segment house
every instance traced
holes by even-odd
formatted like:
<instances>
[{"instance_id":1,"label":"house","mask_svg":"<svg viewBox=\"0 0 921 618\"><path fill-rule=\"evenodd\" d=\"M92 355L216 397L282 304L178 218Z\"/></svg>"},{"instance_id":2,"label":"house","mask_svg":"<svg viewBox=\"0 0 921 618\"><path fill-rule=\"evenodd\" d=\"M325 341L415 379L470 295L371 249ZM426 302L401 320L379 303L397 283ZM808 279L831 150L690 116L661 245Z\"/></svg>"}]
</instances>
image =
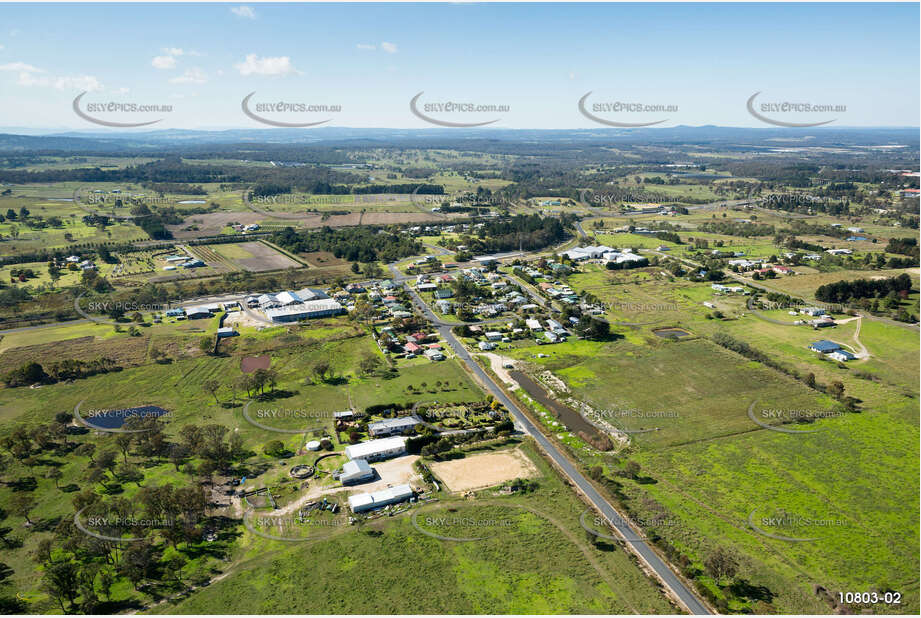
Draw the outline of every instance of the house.
<instances>
[{"instance_id":1,"label":"house","mask_svg":"<svg viewBox=\"0 0 921 618\"><path fill-rule=\"evenodd\" d=\"M345 462L342 467L342 471L338 478L342 485L351 485L375 478L375 471L365 459L356 459Z\"/></svg>"},{"instance_id":2,"label":"house","mask_svg":"<svg viewBox=\"0 0 921 618\"><path fill-rule=\"evenodd\" d=\"M809 322L809 324L816 328L825 327L830 327L836 325L835 321L829 316L823 316Z\"/></svg>"},{"instance_id":3,"label":"house","mask_svg":"<svg viewBox=\"0 0 921 618\"><path fill-rule=\"evenodd\" d=\"M410 342L405 344L403 348L405 352L413 354L418 354L422 350L421 346L414 342Z\"/></svg>"},{"instance_id":4,"label":"house","mask_svg":"<svg viewBox=\"0 0 921 618\"><path fill-rule=\"evenodd\" d=\"M544 330L540 323L537 319L530 318L525 321L527 327L532 331L538 332Z\"/></svg>"},{"instance_id":5,"label":"house","mask_svg":"<svg viewBox=\"0 0 921 618\"><path fill-rule=\"evenodd\" d=\"M551 343L557 343L559 340L559 338L555 333L548 331L544 333L544 335L546 340Z\"/></svg>"},{"instance_id":6,"label":"house","mask_svg":"<svg viewBox=\"0 0 921 618\"><path fill-rule=\"evenodd\" d=\"M222 327L217 329L217 336L219 339L224 338L238 336L238 333L231 327Z\"/></svg>"},{"instance_id":7,"label":"house","mask_svg":"<svg viewBox=\"0 0 921 618\"><path fill-rule=\"evenodd\" d=\"M865 231L862 228L858 227L849 227L848 226L847 231L854 233L861 233Z\"/></svg>"},{"instance_id":8,"label":"house","mask_svg":"<svg viewBox=\"0 0 921 618\"><path fill-rule=\"evenodd\" d=\"M483 351L488 351L492 350L496 348L496 344L488 341L480 341L478 344L479 349Z\"/></svg>"},{"instance_id":9,"label":"house","mask_svg":"<svg viewBox=\"0 0 921 618\"><path fill-rule=\"evenodd\" d=\"M437 288L434 293L435 298L440 299L447 299L453 297L454 293L452 289L448 288Z\"/></svg>"},{"instance_id":10,"label":"house","mask_svg":"<svg viewBox=\"0 0 921 618\"><path fill-rule=\"evenodd\" d=\"M211 316L211 312L207 310L204 306L199 306L197 307L190 307L185 309L185 314L188 319L196 319L207 318Z\"/></svg>"},{"instance_id":11,"label":"house","mask_svg":"<svg viewBox=\"0 0 921 618\"><path fill-rule=\"evenodd\" d=\"M485 334L487 340L492 341L498 341L502 339L502 333L495 331L490 331Z\"/></svg>"},{"instance_id":12,"label":"house","mask_svg":"<svg viewBox=\"0 0 921 618\"><path fill-rule=\"evenodd\" d=\"M345 410L343 411L334 412L333 415L334 420L339 421L347 421L355 419L357 416L353 410Z\"/></svg>"},{"instance_id":13,"label":"house","mask_svg":"<svg viewBox=\"0 0 921 618\"><path fill-rule=\"evenodd\" d=\"M809 346L810 350L823 354L828 354L837 351L841 349L840 345L828 340L820 340L811 343Z\"/></svg>"},{"instance_id":14,"label":"house","mask_svg":"<svg viewBox=\"0 0 921 618\"><path fill-rule=\"evenodd\" d=\"M242 305L237 301L227 301L221 304L224 311L229 311L227 312L233 311L240 310Z\"/></svg>"},{"instance_id":15,"label":"house","mask_svg":"<svg viewBox=\"0 0 921 618\"><path fill-rule=\"evenodd\" d=\"M169 309L164 313L168 317L177 317L186 315L184 308L172 308L174 309Z\"/></svg>"},{"instance_id":16,"label":"house","mask_svg":"<svg viewBox=\"0 0 921 618\"><path fill-rule=\"evenodd\" d=\"M368 424L368 434L376 438L397 435L401 435L408 430L413 430L415 426L422 422L421 418L415 415L399 417L375 422Z\"/></svg>"},{"instance_id":17,"label":"house","mask_svg":"<svg viewBox=\"0 0 921 618\"><path fill-rule=\"evenodd\" d=\"M785 266L775 265L771 267L773 271L778 274L793 274L793 270Z\"/></svg>"},{"instance_id":18,"label":"house","mask_svg":"<svg viewBox=\"0 0 921 618\"><path fill-rule=\"evenodd\" d=\"M813 317L817 317L821 316L826 315L826 311L824 309L816 307L806 307L808 308L801 309L800 312Z\"/></svg>"},{"instance_id":19,"label":"house","mask_svg":"<svg viewBox=\"0 0 921 618\"><path fill-rule=\"evenodd\" d=\"M267 309L265 312L266 316L273 322L293 322L305 319L328 317L345 313L345 308L338 302L332 299L326 298L327 299L314 300L281 307Z\"/></svg>"},{"instance_id":20,"label":"house","mask_svg":"<svg viewBox=\"0 0 921 618\"><path fill-rule=\"evenodd\" d=\"M560 330L563 328L561 323L560 323L555 320L551 319L546 319L547 329L554 331Z\"/></svg>"},{"instance_id":21,"label":"house","mask_svg":"<svg viewBox=\"0 0 921 618\"><path fill-rule=\"evenodd\" d=\"M424 355L432 361L440 361L446 359L442 351L438 349L429 349L424 352Z\"/></svg>"},{"instance_id":22,"label":"house","mask_svg":"<svg viewBox=\"0 0 921 618\"><path fill-rule=\"evenodd\" d=\"M348 446L345 449L345 454L350 460L357 459L364 459L369 462L387 459L401 455L406 453L406 445L407 439L403 437L390 437L388 438L377 439Z\"/></svg>"},{"instance_id":23,"label":"house","mask_svg":"<svg viewBox=\"0 0 921 618\"><path fill-rule=\"evenodd\" d=\"M437 284L433 283L419 283L416 287L417 290L421 292L432 292L438 289Z\"/></svg>"},{"instance_id":24,"label":"house","mask_svg":"<svg viewBox=\"0 0 921 618\"><path fill-rule=\"evenodd\" d=\"M849 352L843 349L839 349L826 355L828 357L839 362L846 362L851 360L855 360L857 357Z\"/></svg>"},{"instance_id":25,"label":"house","mask_svg":"<svg viewBox=\"0 0 921 618\"><path fill-rule=\"evenodd\" d=\"M414 493L410 485L403 484L370 493L353 495L348 498L349 506L353 513L358 513L405 501L414 497Z\"/></svg>"},{"instance_id":26,"label":"house","mask_svg":"<svg viewBox=\"0 0 921 618\"><path fill-rule=\"evenodd\" d=\"M850 249L829 249L825 252L834 255L849 255L854 252Z\"/></svg>"}]
</instances>

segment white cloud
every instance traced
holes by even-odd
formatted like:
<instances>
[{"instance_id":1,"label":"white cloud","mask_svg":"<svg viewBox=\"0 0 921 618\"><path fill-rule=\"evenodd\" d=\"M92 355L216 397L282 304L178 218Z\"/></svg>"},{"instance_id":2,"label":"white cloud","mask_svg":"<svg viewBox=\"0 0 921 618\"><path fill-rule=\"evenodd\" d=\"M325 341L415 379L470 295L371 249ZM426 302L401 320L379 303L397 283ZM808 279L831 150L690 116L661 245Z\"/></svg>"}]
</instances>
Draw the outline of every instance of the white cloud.
<instances>
[{"instance_id":1,"label":"white cloud","mask_svg":"<svg viewBox=\"0 0 921 618\"><path fill-rule=\"evenodd\" d=\"M170 56L181 56L185 54L184 50L181 48L176 48L172 47L170 48L163 48L164 53Z\"/></svg>"},{"instance_id":2,"label":"white cloud","mask_svg":"<svg viewBox=\"0 0 921 618\"><path fill-rule=\"evenodd\" d=\"M202 84L207 82L207 76L204 72L197 68L192 68L185 71L184 75L169 79L170 83L179 84Z\"/></svg>"},{"instance_id":3,"label":"white cloud","mask_svg":"<svg viewBox=\"0 0 921 618\"><path fill-rule=\"evenodd\" d=\"M0 44L0 51L4 50L5 48L6 47L2 44Z\"/></svg>"},{"instance_id":4,"label":"white cloud","mask_svg":"<svg viewBox=\"0 0 921 618\"><path fill-rule=\"evenodd\" d=\"M81 76L69 76L58 78L54 82L53 87L62 90L67 89L73 89L89 91L94 91L102 89L102 85L95 77L83 75Z\"/></svg>"},{"instance_id":5,"label":"white cloud","mask_svg":"<svg viewBox=\"0 0 921 618\"><path fill-rule=\"evenodd\" d=\"M245 5L230 8L231 12L240 17L251 19L256 19L256 14L253 8Z\"/></svg>"},{"instance_id":6,"label":"white cloud","mask_svg":"<svg viewBox=\"0 0 921 618\"><path fill-rule=\"evenodd\" d=\"M376 50L376 46L372 44L365 44L359 43L356 47L360 50Z\"/></svg>"},{"instance_id":7,"label":"white cloud","mask_svg":"<svg viewBox=\"0 0 921 618\"><path fill-rule=\"evenodd\" d=\"M299 73L291 63L290 57L286 56L276 57L260 57L255 54L248 54L244 62L233 65L239 72L242 76L255 75L263 75L274 76L294 74Z\"/></svg>"},{"instance_id":8,"label":"white cloud","mask_svg":"<svg viewBox=\"0 0 921 618\"><path fill-rule=\"evenodd\" d=\"M20 62L14 62L0 65L0 71L27 72L37 72L41 73L46 72L43 70L28 64Z\"/></svg>"},{"instance_id":9,"label":"white cloud","mask_svg":"<svg viewBox=\"0 0 921 618\"><path fill-rule=\"evenodd\" d=\"M27 87L51 87L60 90L66 90L70 89L74 90L93 91L102 90L102 85L95 77L84 75L56 77L37 76L28 72L21 72L18 77L17 83L22 86Z\"/></svg>"},{"instance_id":10,"label":"white cloud","mask_svg":"<svg viewBox=\"0 0 921 618\"><path fill-rule=\"evenodd\" d=\"M386 52L392 54L397 52L397 45L386 41L381 43L381 49Z\"/></svg>"},{"instance_id":11,"label":"white cloud","mask_svg":"<svg viewBox=\"0 0 921 618\"><path fill-rule=\"evenodd\" d=\"M176 64L176 60L174 56L170 55L164 56L157 56L152 59L151 64L154 68L161 69L171 69L175 68Z\"/></svg>"},{"instance_id":12,"label":"white cloud","mask_svg":"<svg viewBox=\"0 0 921 618\"><path fill-rule=\"evenodd\" d=\"M48 75L46 71L32 65L20 62L16 62L0 65L0 71L18 72L17 84L26 87L51 87L62 90L67 89L77 89L91 91L102 89L102 85L95 77L86 75L77 75L56 77Z\"/></svg>"}]
</instances>

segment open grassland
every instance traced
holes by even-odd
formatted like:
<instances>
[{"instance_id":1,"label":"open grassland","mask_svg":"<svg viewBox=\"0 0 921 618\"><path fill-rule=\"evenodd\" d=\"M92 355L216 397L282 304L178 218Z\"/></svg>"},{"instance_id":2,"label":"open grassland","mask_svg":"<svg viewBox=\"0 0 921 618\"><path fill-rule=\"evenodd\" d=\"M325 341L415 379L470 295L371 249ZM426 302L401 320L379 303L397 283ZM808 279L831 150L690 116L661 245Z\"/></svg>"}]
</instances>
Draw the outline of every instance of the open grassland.
<instances>
[{"instance_id":1,"label":"open grassland","mask_svg":"<svg viewBox=\"0 0 921 618\"><path fill-rule=\"evenodd\" d=\"M667 321L706 338L722 330L803 376L812 373L819 384L842 383L846 395L857 398L859 412L842 413L839 402L777 371L702 340L660 341L650 335L655 325L614 328L625 338L607 342L571 341L564 344L514 349L510 355L549 369L566 383L573 396L594 408L614 410L606 420L630 433L630 446L618 456L605 455L576 444L573 451L586 466L600 465L610 476L623 466L623 456L639 464L643 472L634 479L620 480L624 502L638 520L670 522L654 528L655 533L691 560L687 570L698 575L698 582L719 594L716 584L704 572L703 562L718 546L738 554L741 566L730 607L735 611L828 613L835 609L815 594L813 586L824 586L837 597L837 590L893 590L902 593L902 606L851 607L851 611L917 613L919 601L917 573L918 521L910 507L918 502L918 331L863 318L825 329L766 322L744 308L742 297L711 295L709 289L675 281L670 297L656 280L630 272L613 275L598 271L569 277L574 289L586 289L608 302L667 302L683 296L693 303L710 297L727 306L734 319L714 320L678 301ZM829 339L855 351L866 350L869 357L839 365L807 349L816 339ZM813 423L782 425L800 434L783 433L755 426L746 413L753 401L756 418L774 425L770 413L819 415ZM747 522L751 514L755 526L772 535L815 539L808 542L782 541L758 534ZM794 319L782 311L771 311L768 317Z\"/></svg>"},{"instance_id":2,"label":"open grassland","mask_svg":"<svg viewBox=\"0 0 921 618\"><path fill-rule=\"evenodd\" d=\"M240 555L227 576L174 607L161 607L159 611L180 613L271 612L292 613L529 613L667 613L674 611L653 583L646 579L623 550L607 543L589 544L578 522L584 507L541 458L528 446L525 450L540 469L539 488L531 493L497 498L487 489L474 500L416 507L398 517L370 522L360 528L342 526L327 539L304 544L272 541L245 532L240 541ZM411 515L418 510L417 526L430 533L458 538L481 537L479 541L461 542L432 538L412 526ZM465 519L486 523L476 528L451 524ZM439 523L438 517L457 518Z\"/></svg>"}]
</instances>

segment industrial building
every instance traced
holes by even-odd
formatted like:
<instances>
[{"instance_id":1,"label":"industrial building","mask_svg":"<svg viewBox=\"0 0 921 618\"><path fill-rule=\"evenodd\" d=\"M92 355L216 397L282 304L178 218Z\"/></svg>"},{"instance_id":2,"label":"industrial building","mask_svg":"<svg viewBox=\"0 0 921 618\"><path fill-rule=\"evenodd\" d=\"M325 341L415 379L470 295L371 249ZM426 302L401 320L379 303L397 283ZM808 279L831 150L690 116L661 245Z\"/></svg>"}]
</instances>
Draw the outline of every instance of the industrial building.
<instances>
[{"instance_id":1,"label":"industrial building","mask_svg":"<svg viewBox=\"0 0 921 618\"><path fill-rule=\"evenodd\" d=\"M345 454L350 460L359 459L364 459L368 461L377 461L387 459L407 453L406 442L406 438L402 437L389 437L356 444L347 446L345 450Z\"/></svg>"},{"instance_id":2,"label":"industrial building","mask_svg":"<svg viewBox=\"0 0 921 618\"><path fill-rule=\"evenodd\" d=\"M345 313L344 307L337 301L330 299L320 299L278 307L273 307L265 310L266 317L275 322L294 322L305 319L328 317Z\"/></svg>"},{"instance_id":3,"label":"industrial building","mask_svg":"<svg viewBox=\"0 0 921 618\"><path fill-rule=\"evenodd\" d=\"M344 485L351 485L375 478L375 471L365 459L355 459L347 462L342 466L342 471L339 477L339 481Z\"/></svg>"},{"instance_id":4,"label":"industrial building","mask_svg":"<svg viewBox=\"0 0 921 618\"><path fill-rule=\"evenodd\" d=\"M405 501L414 497L414 493L410 485L404 484L377 491L377 492L353 495L348 498L349 506L353 513L358 513Z\"/></svg>"}]
</instances>

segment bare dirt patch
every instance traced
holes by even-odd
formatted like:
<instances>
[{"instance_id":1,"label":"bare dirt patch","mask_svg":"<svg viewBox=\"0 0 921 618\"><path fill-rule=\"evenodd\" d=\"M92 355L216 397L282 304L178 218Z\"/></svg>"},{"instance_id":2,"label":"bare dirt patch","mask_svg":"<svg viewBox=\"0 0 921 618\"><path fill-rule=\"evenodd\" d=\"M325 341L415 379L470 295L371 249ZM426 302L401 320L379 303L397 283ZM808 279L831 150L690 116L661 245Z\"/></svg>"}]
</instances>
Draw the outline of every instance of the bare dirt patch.
<instances>
[{"instance_id":1,"label":"bare dirt patch","mask_svg":"<svg viewBox=\"0 0 921 618\"><path fill-rule=\"evenodd\" d=\"M457 492L477 490L496 485L519 478L526 478L538 476L539 472L534 464L518 449L481 454L449 461L428 464L433 473L445 483L449 490Z\"/></svg>"},{"instance_id":2,"label":"bare dirt patch","mask_svg":"<svg viewBox=\"0 0 921 618\"><path fill-rule=\"evenodd\" d=\"M244 373L252 373L258 369L262 369L266 370L269 369L271 362L271 357L266 355L261 356L251 357L243 357L241 360L241 371Z\"/></svg>"},{"instance_id":3,"label":"bare dirt patch","mask_svg":"<svg viewBox=\"0 0 921 618\"><path fill-rule=\"evenodd\" d=\"M326 251L318 251L316 252L303 253L297 254L301 257L312 267L319 268L319 267L342 266L347 266L350 262L337 257L333 253Z\"/></svg>"}]
</instances>

